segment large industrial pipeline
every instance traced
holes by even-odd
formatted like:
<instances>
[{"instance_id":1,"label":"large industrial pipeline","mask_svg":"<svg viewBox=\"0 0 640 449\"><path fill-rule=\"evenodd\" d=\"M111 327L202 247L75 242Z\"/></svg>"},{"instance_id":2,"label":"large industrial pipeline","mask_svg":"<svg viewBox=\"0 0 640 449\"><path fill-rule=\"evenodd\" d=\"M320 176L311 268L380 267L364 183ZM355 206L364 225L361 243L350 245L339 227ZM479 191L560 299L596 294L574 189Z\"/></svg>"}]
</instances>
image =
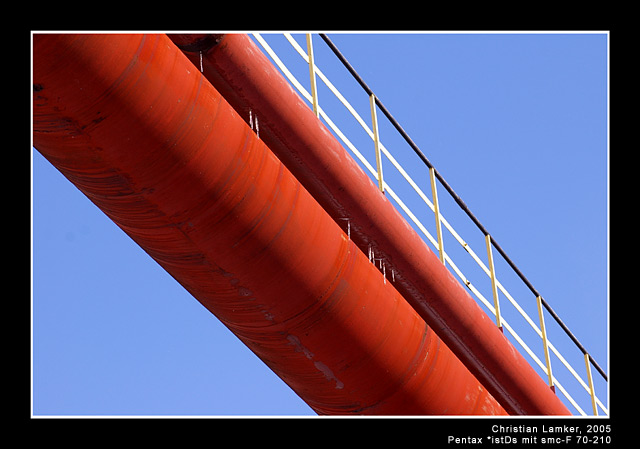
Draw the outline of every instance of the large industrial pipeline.
<instances>
[{"instance_id":1,"label":"large industrial pipeline","mask_svg":"<svg viewBox=\"0 0 640 449\"><path fill-rule=\"evenodd\" d=\"M171 38L224 96L246 121L252 116L259 119L260 137L332 217L338 223L349 223L352 237L364 252L371 246L387 268L394 271L396 288L510 414L549 415L569 415L568 409L501 332L390 203L380 192L339 143L248 36L240 34L217 35L169 34Z\"/></svg>"},{"instance_id":2,"label":"large industrial pipeline","mask_svg":"<svg viewBox=\"0 0 640 449\"><path fill-rule=\"evenodd\" d=\"M312 196L166 35L94 35L34 34L33 39L33 139L35 148L229 329L319 414L435 414L439 415L506 414L504 410Z\"/></svg>"}]
</instances>

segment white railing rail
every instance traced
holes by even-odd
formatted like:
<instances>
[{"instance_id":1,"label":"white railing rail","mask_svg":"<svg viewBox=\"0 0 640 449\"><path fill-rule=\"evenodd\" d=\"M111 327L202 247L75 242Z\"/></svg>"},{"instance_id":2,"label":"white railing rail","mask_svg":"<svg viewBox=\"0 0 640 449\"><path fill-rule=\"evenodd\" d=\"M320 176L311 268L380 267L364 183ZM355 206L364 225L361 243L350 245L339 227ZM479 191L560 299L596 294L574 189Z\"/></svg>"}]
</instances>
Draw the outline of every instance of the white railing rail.
<instances>
[{"instance_id":1,"label":"white railing rail","mask_svg":"<svg viewBox=\"0 0 640 449\"><path fill-rule=\"evenodd\" d=\"M549 385L552 389L559 389L581 415L588 415L554 376L551 368L550 351L555 355L590 396L594 415L598 414L598 406L608 416L608 410L596 395L591 374L591 363L594 363L605 379L608 380L599 367L570 333L570 335L585 355L587 382L583 379L548 339L544 320L543 305L548 308L541 296L536 293L540 327L533 321L496 277L491 247L495 244L488 233L485 233L488 267L446 220L439 208L437 191L436 173L433 167L429 167L432 201L428 197L383 144L380 138L376 109L377 100L373 93L369 93L371 112L371 128L317 66L314 60L312 34L306 34L307 51L303 49L289 32L282 34L309 67L311 92L307 91L286 66L260 33L252 33L255 39L274 62L290 82L310 104L312 109L318 118L322 118L336 135L370 173L376 181L380 190L392 198L438 252L441 261L451 269L474 295L495 317L497 326L508 331L547 377ZM377 167L373 167L356 147L344 134L321 107L317 94L316 77L320 79L350 113L373 141ZM383 177L382 164L382 153L386 157L417 194L434 213L436 224L436 235L435 239ZM455 239L491 280L493 302L488 301L462 272L446 252L444 248L441 226L444 226ZM541 361L501 314L498 296L498 290L503 294L542 340L545 362ZM376 260L370 251L370 259ZM560 321L553 312L552 317ZM563 323L559 322L564 329L568 332Z\"/></svg>"}]
</instances>

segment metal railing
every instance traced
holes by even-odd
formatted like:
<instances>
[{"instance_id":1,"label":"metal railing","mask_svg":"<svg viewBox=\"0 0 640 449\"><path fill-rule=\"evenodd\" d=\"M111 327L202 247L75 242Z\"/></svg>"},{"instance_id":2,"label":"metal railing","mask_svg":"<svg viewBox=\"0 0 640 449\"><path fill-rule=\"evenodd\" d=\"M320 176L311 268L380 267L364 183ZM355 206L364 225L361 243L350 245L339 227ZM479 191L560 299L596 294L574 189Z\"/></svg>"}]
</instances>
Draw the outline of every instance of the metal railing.
<instances>
[{"instance_id":1,"label":"metal railing","mask_svg":"<svg viewBox=\"0 0 640 449\"><path fill-rule=\"evenodd\" d=\"M448 265L474 295L494 316L498 327L502 330L506 329L547 377L550 388L559 390L582 416L587 414L552 373L550 351L554 354L590 396L594 416L598 414L598 406L608 416L608 410L596 395L590 367L594 366L607 383L607 375L548 304L497 243L411 139L327 36L323 34L319 35L368 95L371 113L371 128L317 66L314 59L312 35L306 34L306 52L289 32L282 34L308 66L311 92L307 91L286 66L260 33L252 33L255 39L291 83L310 104L316 116L324 121L374 178L382 192L389 195L436 249L443 264ZM382 112L422 161L428 167L433 201L429 198L383 144L379 137L378 109ZM376 167L371 164L337 126L321 107L318 99L317 78L321 80L356 120L372 140L375 153ZM488 267L454 229L441 213L438 198L437 185L438 181L483 234L485 238ZM386 157L424 202L435 213L436 237L432 235L385 180L382 167L382 154ZM464 274L445 251L442 230L443 225L491 280L492 302L486 299ZM497 251L533 294L537 304L539 327L527 314L497 278L492 249ZM549 340L545 324L544 308L584 355L587 379L586 383ZM541 361L501 314L498 291L504 295L542 340L545 362ZM375 261L375 257L369 253L370 260Z\"/></svg>"}]
</instances>

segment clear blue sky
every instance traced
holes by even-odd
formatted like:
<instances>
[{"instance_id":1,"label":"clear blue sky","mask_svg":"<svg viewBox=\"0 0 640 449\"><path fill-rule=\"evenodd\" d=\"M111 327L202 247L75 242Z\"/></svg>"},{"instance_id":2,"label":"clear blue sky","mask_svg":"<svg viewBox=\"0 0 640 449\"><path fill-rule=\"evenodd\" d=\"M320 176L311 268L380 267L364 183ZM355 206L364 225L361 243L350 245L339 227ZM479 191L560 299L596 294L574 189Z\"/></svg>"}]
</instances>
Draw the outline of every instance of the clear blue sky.
<instances>
[{"instance_id":1,"label":"clear blue sky","mask_svg":"<svg viewBox=\"0 0 640 449\"><path fill-rule=\"evenodd\" d=\"M531 34L327 33L391 113L597 361L608 373L608 181L608 35L604 33L535 33ZM313 415L313 411L222 325L35 151L33 151L32 368L33 415ZM320 37L314 37L316 63L370 124L368 97L327 50ZM428 174L379 112L381 141L410 168L411 174L431 198ZM442 213L485 262L484 238L439 188ZM497 260L497 276L537 324L538 318L534 296ZM445 231L445 248L490 301L489 279L466 262L469 257ZM586 380L583 356L546 315L551 341ZM386 177L432 231L433 215L409 195L407 185L397 180L387 160L383 162ZM586 412L592 413L588 397L554 356L553 372ZM346 133L352 129L320 81L320 103ZM297 54L283 57L303 85L309 86L308 69ZM353 130L353 141L373 164L373 144ZM500 299L504 315L518 329L524 329L503 294ZM608 406L606 387L594 369L597 396ZM523 330L523 337L542 360L542 343ZM267 40L279 49L284 38L268 34ZM296 39L306 48L302 35Z\"/></svg>"}]
</instances>

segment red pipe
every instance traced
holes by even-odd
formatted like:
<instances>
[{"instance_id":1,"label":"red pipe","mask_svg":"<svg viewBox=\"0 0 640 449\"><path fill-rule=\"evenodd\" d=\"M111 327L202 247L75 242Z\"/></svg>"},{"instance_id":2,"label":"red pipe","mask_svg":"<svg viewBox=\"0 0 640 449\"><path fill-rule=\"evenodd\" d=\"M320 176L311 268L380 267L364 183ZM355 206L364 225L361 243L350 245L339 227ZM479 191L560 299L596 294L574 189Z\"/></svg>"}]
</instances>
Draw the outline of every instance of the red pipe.
<instances>
[{"instance_id":1,"label":"red pipe","mask_svg":"<svg viewBox=\"0 0 640 449\"><path fill-rule=\"evenodd\" d=\"M35 35L33 39L33 135L35 147L95 204L239 338L319 414L506 414L497 402L455 356L242 119L165 35Z\"/></svg>"},{"instance_id":2,"label":"red pipe","mask_svg":"<svg viewBox=\"0 0 640 449\"><path fill-rule=\"evenodd\" d=\"M386 267L394 269L396 288L510 414L553 415L566 415L571 413L465 290L360 168L267 58L246 35L169 35L211 82L244 119L258 116L260 136L277 156L339 224L349 219L353 238L364 252L371 244L377 257L383 257Z\"/></svg>"}]
</instances>

